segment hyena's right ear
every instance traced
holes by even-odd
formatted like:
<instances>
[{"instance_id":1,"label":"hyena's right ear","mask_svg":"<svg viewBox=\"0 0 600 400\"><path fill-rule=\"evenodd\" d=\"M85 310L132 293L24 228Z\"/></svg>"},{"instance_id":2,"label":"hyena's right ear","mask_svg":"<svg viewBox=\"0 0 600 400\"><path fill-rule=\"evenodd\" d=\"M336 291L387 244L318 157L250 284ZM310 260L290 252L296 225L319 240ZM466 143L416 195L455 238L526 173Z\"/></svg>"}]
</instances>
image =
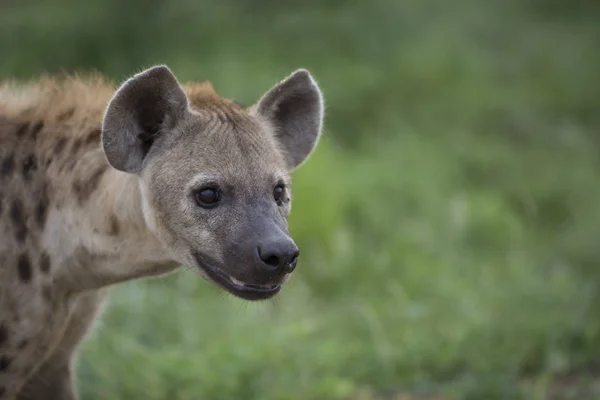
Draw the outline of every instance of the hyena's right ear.
<instances>
[{"instance_id":1,"label":"hyena's right ear","mask_svg":"<svg viewBox=\"0 0 600 400\"><path fill-rule=\"evenodd\" d=\"M102 126L102 143L105 154L110 164L116 169L131 173L139 173L143 167L144 161L154 142L159 136L176 125L179 120L188 112L188 99L172 72L165 66L156 66L135 75L124 83L117 91L107 107Z\"/></svg>"}]
</instances>

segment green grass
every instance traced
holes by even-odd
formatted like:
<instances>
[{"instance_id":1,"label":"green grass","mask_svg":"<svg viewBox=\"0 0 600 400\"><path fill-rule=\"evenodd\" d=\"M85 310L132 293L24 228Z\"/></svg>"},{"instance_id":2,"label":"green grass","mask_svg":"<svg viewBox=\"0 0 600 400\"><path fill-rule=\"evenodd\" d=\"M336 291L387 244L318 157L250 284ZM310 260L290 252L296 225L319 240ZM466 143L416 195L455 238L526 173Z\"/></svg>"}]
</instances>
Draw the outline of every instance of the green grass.
<instances>
[{"instance_id":1,"label":"green grass","mask_svg":"<svg viewBox=\"0 0 600 400\"><path fill-rule=\"evenodd\" d=\"M294 201L290 227L303 252L298 272L276 300L252 305L224 294L188 270L163 279L133 282L115 287L107 311L84 348L78 365L80 393L86 399L388 399L401 393L457 399L592 399L600 397L596 366L600 353L600 246L600 143L600 51L599 9L595 2L523 1L308 1L292 5L269 1L153 2L153 6L120 8L117 1L87 3L59 0L45 3L17 3L0 14L0 53L9 55L0 64L0 76L29 77L46 70L97 68L118 79L155 62L167 62L182 79L211 79L219 92L248 103L296 67L309 67L325 91L327 107L326 133L315 155L294 174Z\"/></svg>"}]
</instances>

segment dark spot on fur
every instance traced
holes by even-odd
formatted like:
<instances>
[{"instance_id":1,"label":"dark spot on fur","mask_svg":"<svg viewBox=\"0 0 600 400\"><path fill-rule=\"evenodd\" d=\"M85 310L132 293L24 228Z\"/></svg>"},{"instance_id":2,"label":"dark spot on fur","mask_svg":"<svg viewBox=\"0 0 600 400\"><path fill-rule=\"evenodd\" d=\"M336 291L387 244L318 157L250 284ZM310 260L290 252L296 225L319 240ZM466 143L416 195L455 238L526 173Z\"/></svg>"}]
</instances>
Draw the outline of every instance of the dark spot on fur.
<instances>
[{"instance_id":1,"label":"dark spot on fur","mask_svg":"<svg viewBox=\"0 0 600 400\"><path fill-rule=\"evenodd\" d=\"M28 231L21 204L19 200L15 199L11 206L10 212L10 216L14 226L15 230L15 236L18 242L22 242L24 241Z\"/></svg>"},{"instance_id":2,"label":"dark spot on fur","mask_svg":"<svg viewBox=\"0 0 600 400\"><path fill-rule=\"evenodd\" d=\"M38 203L35 210L35 219L39 226L43 228L46 220L49 200L47 194L47 190L43 189L41 192L38 199Z\"/></svg>"},{"instance_id":3,"label":"dark spot on fur","mask_svg":"<svg viewBox=\"0 0 600 400\"><path fill-rule=\"evenodd\" d=\"M34 140L36 140L40 132L43 128L44 127L44 123L43 121L39 121L33 126L30 133L30 137Z\"/></svg>"},{"instance_id":4,"label":"dark spot on fur","mask_svg":"<svg viewBox=\"0 0 600 400\"><path fill-rule=\"evenodd\" d=\"M0 348L1 348L7 343L8 339L8 331L7 327L3 324L0 324Z\"/></svg>"},{"instance_id":5,"label":"dark spot on fur","mask_svg":"<svg viewBox=\"0 0 600 400\"><path fill-rule=\"evenodd\" d=\"M70 118L74 115L75 110L74 108L70 108L58 115L57 120L57 121L62 122Z\"/></svg>"},{"instance_id":6,"label":"dark spot on fur","mask_svg":"<svg viewBox=\"0 0 600 400\"><path fill-rule=\"evenodd\" d=\"M40 270L45 273L49 272L51 267L49 255L45 252L44 251L40 257L40 262L39 260L40 266Z\"/></svg>"},{"instance_id":7,"label":"dark spot on fur","mask_svg":"<svg viewBox=\"0 0 600 400\"><path fill-rule=\"evenodd\" d=\"M6 391L6 389L4 387L0 386L0 397L3 397L5 395Z\"/></svg>"},{"instance_id":8,"label":"dark spot on fur","mask_svg":"<svg viewBox=\"0 0 600 400\"><path fill-rule=\"evenodd\" d=\"M3 160L1 165L0 168L0 175L5 176L6 176L11 173L14 169L15 165L14 159L14 155L11 154Z\"/></svg>"},{"instance_id":9,"label":"dark spot on fur","mask_svg":"<svg viewBox=\"0 0 600 400\"><path fill-rule=\"evenodd\" d=\"M84 143L85 146L89 146L94 144L98 144L100 143L100 139L101 133L100 129L95 129L85 138Z\"/></svg>"},{"instance_id":10,"label":"dark spot on fur","mask_svg":"<svg viewBox=\"0 0 600 400\"><path fill-rule=\"evenodd\" d=\"M7 371L10 366L12 362L12 359L6 356L2 356L1 358L0 356L0 372L2 372Z\"/></svg>"},{"instance_id":11,"label":"dark spot on fur","mask_svg":"<svg viewBox=\"0 0 600 400\"><path fill-rule=\"evenodd\" d=\"M97 189L99 183L102 176L107 169L107 165L102 165L85 181L76 181L73 187L76 196L80 204L87 200L92 193Z\"/></svg>"},{"instance_id":12,"label":"dark spot on fur","mask_svg":"<svg viewBox=\"0 0 600 400\"><path fill-rule=\"evenodd\" d=\"M79 138L75 140L74 141L71 150L73 154L74 157L76 153L78 153L83 144L84 140L85 139Z\"/></svg>"},{"instance_id":13,"label":"dark spot on fur","mask_svg":"<svg viewBox=\"0 0 600 400\"><path fill-rule=\"evenodd\" d=\"M115 236L119 234L120 230L120 226L119 222L116 217L117 216L112 215L110 219L110 230L109 234Z\"/></svg>"},{"instance_id":14,"label":"dark spot on fur","mask_svg":"<svg viewBox=\"0 0 600 400\"><path fill-rule=\"evenodd\" d=\"M24 339L20 341L17 346L18 349L21 350L26 347L29 343L30 342L26 339Z\"/></svg>"},{"instance_id":15,"label":"dark spot on fur","mask_svg":"<svg viewBox=\"0 0 600 400\"><path fill-rule=\"evenodd\" d=\"M31 265L29 258L24 252L19 258L17 267L18 269L19 278L23 283L27 283L31 280L32 276L32 272Z\"/></svg>"},{"instance_id":16,"label":"dark spot on fur","mask_svg":"<svg viewBox=\"0 0 600 400\"><path fill-rule=\"evenodd\" d=\"M29 127L29 123L23 123L18 126L16 132L17 137L21 137L28 131Z\"/></svg>"},{"instance_id":17,"label":"dark spot on fur","mask_svg":"<svg viewBox=\"0 0 600 400\"><path fill-rule=\"evenodd\" d=\"M23 177L28 181L31 177L31 173L37 169L37 163L35 155L31 154L30 154L24 159L23 163L22 170Z\"/></svg>"},{"instance_id":18,"label":"dark spot on fur","mask_svg":"<svg viewBox=\"0 0 600 400\"><path fill-rule=\"evenodd\" d=\"M53 149L53 152L55 156L59 156L61 154L65 147L67 141L66 138L61 138L56 141L56 142Z\"/></svg>"}]
</instances>

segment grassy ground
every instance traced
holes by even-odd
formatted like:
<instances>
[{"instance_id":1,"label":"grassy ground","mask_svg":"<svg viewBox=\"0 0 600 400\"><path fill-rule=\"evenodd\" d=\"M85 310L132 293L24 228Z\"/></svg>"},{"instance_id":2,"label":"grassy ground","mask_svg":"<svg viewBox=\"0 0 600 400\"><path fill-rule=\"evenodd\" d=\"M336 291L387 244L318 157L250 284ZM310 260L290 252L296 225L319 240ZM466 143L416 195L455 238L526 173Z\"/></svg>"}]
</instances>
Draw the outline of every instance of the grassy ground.
<instances>
[{"instance_id":1,"label":"grassy ground","mask_svg":"<svg viewBox=\"0 0 600 400\"><path fill-rule=\"evenodd\" d=\"M600 8L592 1L521 0L499 1L306 1L291 6L272 1L143 2L81 2L58 0L50 2L7 2L0 17L1 76L29 77L44 71L97 68L119 79L154 62L167 62L182 79L211 79L219 92L250 104L275 82L299 66L311 68L325 91L327 103L326 136L312 159L295 174L294 207L290 223L303 255L297 274L279 298L269 303L249 304L225 295L187 270L164 279L135 282L115 287L107 312L83 350L78 366L82 399L363 399L600 399L598 372L600 353L600 246L600 140L600 51Z\"/></svg>"}]
</instances>

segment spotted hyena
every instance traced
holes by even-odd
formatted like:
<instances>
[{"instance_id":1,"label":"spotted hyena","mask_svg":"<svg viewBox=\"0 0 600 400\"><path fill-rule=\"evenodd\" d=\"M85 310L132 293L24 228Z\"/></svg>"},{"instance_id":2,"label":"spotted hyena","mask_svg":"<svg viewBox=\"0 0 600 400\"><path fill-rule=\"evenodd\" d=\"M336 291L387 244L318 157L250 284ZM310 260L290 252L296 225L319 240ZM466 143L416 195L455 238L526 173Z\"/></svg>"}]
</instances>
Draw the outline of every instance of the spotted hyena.
<instances>
[{"instance_id":1,"label":"spotted hyena","mask_svg":"<svg viewBox=\"0 0 600 400\"><path fill-rule=\"evenodd\" d=\"M107 287L120 282L172 272L179 266L195 267L203 277L242 299L257 300L274 297L297 265L298 249L288 232L286 218L290 211L291 187L290 172L301 164L315 148L321 132L323 117L323 98L316 83L307 70L297 70L267 92L257 103L247 108L216 94L209 83L180 84L167 66L155 66L133 76L117 89L101 77L75 78L45 78L30 84L8 83L0 86L0 399L76 399L72 381L73 359L79 345L100 311Z\"/></svg>"}]
</instances>

